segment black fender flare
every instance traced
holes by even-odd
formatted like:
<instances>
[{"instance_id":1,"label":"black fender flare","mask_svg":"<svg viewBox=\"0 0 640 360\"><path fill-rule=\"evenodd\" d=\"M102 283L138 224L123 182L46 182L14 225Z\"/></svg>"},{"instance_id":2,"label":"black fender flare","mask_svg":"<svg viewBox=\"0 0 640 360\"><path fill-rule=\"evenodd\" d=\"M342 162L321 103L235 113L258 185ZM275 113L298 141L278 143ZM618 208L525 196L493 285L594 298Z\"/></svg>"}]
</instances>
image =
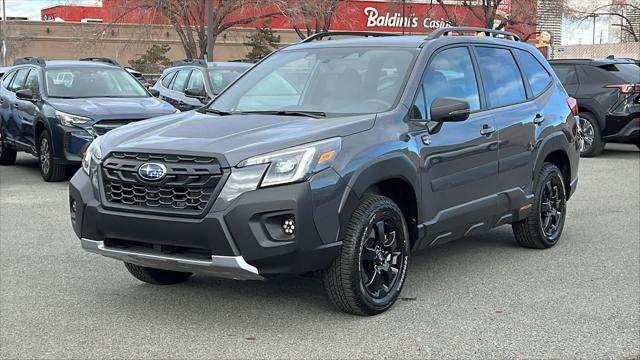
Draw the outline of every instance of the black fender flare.
<instances>
[{"instance_id":1,"label":"black fender flare","mask_svg":"<svg viewBox=\"0 0 640 360\"><path fill-rule=\"evenodd\" d=\"M544 163L546 157L553 152L562 150L569 159L569 150L571 145L564 131L558 131L546 136L539 146L535 159L532 175L532 184L535 182L537 174L539 173ZM568 167L572 166L569 162ZM571 176L571 172L567 175Z\"/></svg>"},{"instance_id":2,"label":"black fender flare","mask_svg":"<svg viewBox=\"0 0 640 360\"><path fill-rule=\"evenodd\" d=\"M418 218L420 218L421 209L419 203L421 198L420 177L419 170L414 162L404 153L390 153L372 160L366 163L357 170L353 174L349 179L338 210L340 225L340 232L339 236L343 236L344 225L348 222L351 215L359 203L361 198L367 190L377 183L385 180L394 179L399 179L404 181L412 187L417 203Z\"/></svg>"}]
</instances>

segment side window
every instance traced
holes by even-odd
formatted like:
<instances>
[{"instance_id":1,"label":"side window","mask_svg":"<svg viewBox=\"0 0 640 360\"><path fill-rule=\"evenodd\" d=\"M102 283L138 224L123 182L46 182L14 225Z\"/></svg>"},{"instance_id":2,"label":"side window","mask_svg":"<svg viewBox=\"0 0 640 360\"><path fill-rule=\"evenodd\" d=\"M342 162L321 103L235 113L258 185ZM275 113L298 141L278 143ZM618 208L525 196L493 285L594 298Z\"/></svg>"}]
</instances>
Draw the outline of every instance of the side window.
<instances>
[{"instance_id":1,"label":"side window","mask_svg":"<svg viewBox=\"0 0 640 360\"><path fill-rule=\"evenodd\" d=\"M171 82L176 74L176 70L165 75L161 81L162 86L166 88L169 88L169 86L171 83Z\"/></svg>"},{"instance_id":2,"label":"side window","mask_svg":"<svg viewBox=\"0 0 640 360\"><path fill-rule=\"evenodd\" d=\"M502 48L477 47L478 63L482 76L485 93L490 106L495 107L517 103L526 100L526 93L522 77L510 50Z\"/></svg>"},{"instance_id":3,"label":"side window","mask_svg":"<svg viewBox=\"0 0 640 360\"><path fill-rule=\"evenodd\" d=\"M567 85L578 85L578 79L576 71L575 66L571 65L553 65L552 67L557 76L562 84L566 86Z\"/></svg>"},{"instance_id":4,"label":"side window","mask_svg":"<svg viewBox=\"0 0 640 360\"><path fill-rule=\"evenodd\" d=\"M26 79L25 83L23 87L25 89L29 89L31 90L33 94L39 94L40 92L38 77L38 73L37 70L32 69L29 73Z\"/></svg>"},{"instance_id":5,"label":"side window","mask_svg":"<svg viewBox=\"0 0 640 360\"><path fill-rule=\"evenodd\" d=\"M176 75L172 85L171 84L171 89L176 91L180 91L180 92L184 91L187 80L189 76L189 74L191 70L187 69L182 70L178 71Z\"/></svg>"},{"instance_id":6,"label":"side window","mask_svg":"<svg viewBox=\"0 0 640 360\"><path fill-rule=\"evenodd\" d=\"M416 120L427 120L426 112L426 108L423 87L421 85L411 110L410 118Z\"/></svg>"},{"instance_id":7,"label":"side window","mask_svg":"<svg viewBox=\"0 0 640 360\"><path fill-rule=\"evenodd\" d=\"M185 89L196 89L203 93L205 92L204 79L201 71L197 70L193 70L190 77L187 85Z\"/></svg>"},{"instance_id":8,"label":"side window","mask_svg":"<svg viewBox=\"0 0 640 360\"><path fill-rule=\"evenodd\" d=\"M23 86L30 69L26 68L18 70L14 79L9 88L10 91L15 92L23 88Z\"/></svg>"},{"instance_id":9,"label":"side window","mask_svg":"<svg viewBox=\"0 0 640 360\"><path fill-rule=\"evenodd\" d=\"M16 72L14 71L7 74L2 81L2 87L5 87L3 88L8 89L11 82Z\"/></svg>"},{"instance_id":10,"label":"side window","mask_svg":"<svg viewBox=\"0 0 640 360\"><path fill-rule=\"evenodd\" d=\"M535 96L539 95L549 84L552 79L546 69L542 66L534 56L525 51L517 49L519 50L515 50L516 55L523 69L525 75Z\"/></svg>"},{"instance_id":11,"label":"side window","mask_svg":"<svg viewBox=\"0 0 640 360\"><path fill-rule=\"evenodd\" d=\"M452 97L461 99L469 102L471 111L480 109L480 102L478 86L470 54L468 48L464 47L457 47L442 51L436 55L431 61L425 73L423 81L423 88L425 93L426 103L426 111L430 116L430 106L434 99L438 97Z\"/></svg>"}]
</instances>

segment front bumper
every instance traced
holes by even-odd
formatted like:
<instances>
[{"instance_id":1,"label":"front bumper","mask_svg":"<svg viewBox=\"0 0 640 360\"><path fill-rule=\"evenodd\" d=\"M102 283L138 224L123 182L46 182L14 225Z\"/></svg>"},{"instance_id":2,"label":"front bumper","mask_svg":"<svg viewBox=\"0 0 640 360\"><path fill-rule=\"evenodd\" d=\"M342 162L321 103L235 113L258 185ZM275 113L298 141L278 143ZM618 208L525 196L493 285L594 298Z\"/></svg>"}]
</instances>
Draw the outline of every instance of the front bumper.
<instances>
[{"instance_id":1,"label":"front bumper","mask_svg":"<svg viewBox=\"0 0 640 360\"><path fill-rule=\"evenodd\" d=\"M241 279L252 279L287 274L300 274L327 268L339 253L341 243L337 241L339 228L338 209L341 197L347 187L339 176L330 168L316 175L306 182L260 189L242 194L224 209L217 208L198 218L127 212L103 207L100 199L100 189L95 189L87 175L80 169L70 182L70 204L73 209L71 220L75 232L86 250L109 257L143 266L188 272L203 272L222 277ZM296 228L293 236L283 233L280 224L285 219L294 219Z\"/></svg>"}]
</instances>

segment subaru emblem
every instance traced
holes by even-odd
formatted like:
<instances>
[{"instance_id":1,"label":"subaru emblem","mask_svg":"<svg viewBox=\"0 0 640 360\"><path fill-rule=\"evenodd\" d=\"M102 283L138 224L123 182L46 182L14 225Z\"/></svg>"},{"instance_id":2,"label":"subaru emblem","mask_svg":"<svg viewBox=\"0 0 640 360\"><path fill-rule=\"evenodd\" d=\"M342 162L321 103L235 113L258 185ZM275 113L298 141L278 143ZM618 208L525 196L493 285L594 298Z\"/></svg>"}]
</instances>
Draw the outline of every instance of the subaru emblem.
<instances>
[{"instance_id":1,"label":"subaru emblem","mask_svg":"<svg viewBox=\"0 0 640 360\"><path fill-rule=\"evenodd\" d=\"M157 181L162 179L166 176L167 172L166 167L162 164L158 163L145 163L138 168L138 174L143 180L152 181Z\"/></svg>"}]
</instances>

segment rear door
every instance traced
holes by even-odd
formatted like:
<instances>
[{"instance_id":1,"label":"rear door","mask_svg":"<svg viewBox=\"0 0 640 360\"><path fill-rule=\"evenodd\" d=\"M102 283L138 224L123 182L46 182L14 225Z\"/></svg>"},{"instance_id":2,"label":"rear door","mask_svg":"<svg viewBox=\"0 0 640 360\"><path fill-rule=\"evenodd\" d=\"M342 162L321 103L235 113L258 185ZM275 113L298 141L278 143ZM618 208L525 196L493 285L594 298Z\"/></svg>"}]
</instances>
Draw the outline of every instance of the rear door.
<instances>
[{"instance_id":1,"label":"rear door","mask_svg":"<svg viewBox=\"0 0 640 360\"><path fill-rule=\"evenodd\" d=\"M524 50L499 47L479 47L475 48L485 91L488 107L495 118L499 141L499 162L498 187L502 195L498 204L501 217L499 224L510 222L512 210L526 205L532 192L532 166L534 150L536 146L536 134L540 132L547 116L547 123L553 120L554 114L544 113L545 105L549 100L549 95L553 92L551 76L541 63L530 53Z\"/></svg>"},{"instance_id":2,"label":"rear door","mask_svg":"<svg viewBox=\"0 0 640 360\"><path fill-rule=\"evenodd\" d=\"M20 105L23 101L17 99L15 93L23 88L25 82L29 72L30 72L30 68L21 68L16 73L13 80L10 84L8 89L10 93L8 94L7 99L10 108L12 112L11 121L7 124L9 132L13 135L14 139L24 145L33 146L33 143L26 142L23 132L23 114L19 109Z\"/></svg>"},{"instance_id":3,"label":"rear door","mask_svg":"<svg viewBox=\"0 0 640 360\"><path fill-rule=\"evenodd\" d=\"M11 71L3 78L0 91L0 113L3 133L0 135L5 136L10 139L14 139L17 133L15 127L15 123L13 120L13 109L12 104L15 95L9 90L10 85L17 71Z\"/></svg>"},{"instance_id":4,"label":"rear door","mask_svg":"<svg viewBox=\"0 0 640 360\"><path fill-rule=\"evenodd\" d=\"M34 133L34 124L39 115L40 111L38 102L17 99L15 109L16 117L21 119L21 135L22 141L28 144L35 144ZM38 71L33 67L28 74L21 89L28 89L30 90L39 97L41 96L39 77Z\"/></svg>"},{"instance_id":5,"label":"rear door","mask_svg":"<svg viewBox=\"0 0 640 360\"><path fill-rule=\"evenodd\" d=\"M172 105L181 111L185 111L190 110L190 106L185 102L186 98L184 94L185 89L192 70L187 68L185 68L178 71L176 75L171 84L169 95L173 101Z\"/></svg>"},{"instance_id":6,"label":"rear door","mask_svg":"<svg viewBox=\"0 0 640 360\"><path fill-rule=\"evenodd\" d=\"M488 228L495 213L496 203L498 160L498 140L492 115L481 111L480 87L470 50L467 46L456 46L441 50L432 56L423 77L422 85L418 91L411 113L412 118L426 120L428 129L414 134L416 141L422 147L420 151L423 163L421 177L423 198L421 204L425 217L426 239L422 246L433 246L471 233L475 231ZM469 102L472 113L467 120L459 122L437 123L428 121L430 104L438 97L453 97Z\"/></svg>"}]
</instances>

